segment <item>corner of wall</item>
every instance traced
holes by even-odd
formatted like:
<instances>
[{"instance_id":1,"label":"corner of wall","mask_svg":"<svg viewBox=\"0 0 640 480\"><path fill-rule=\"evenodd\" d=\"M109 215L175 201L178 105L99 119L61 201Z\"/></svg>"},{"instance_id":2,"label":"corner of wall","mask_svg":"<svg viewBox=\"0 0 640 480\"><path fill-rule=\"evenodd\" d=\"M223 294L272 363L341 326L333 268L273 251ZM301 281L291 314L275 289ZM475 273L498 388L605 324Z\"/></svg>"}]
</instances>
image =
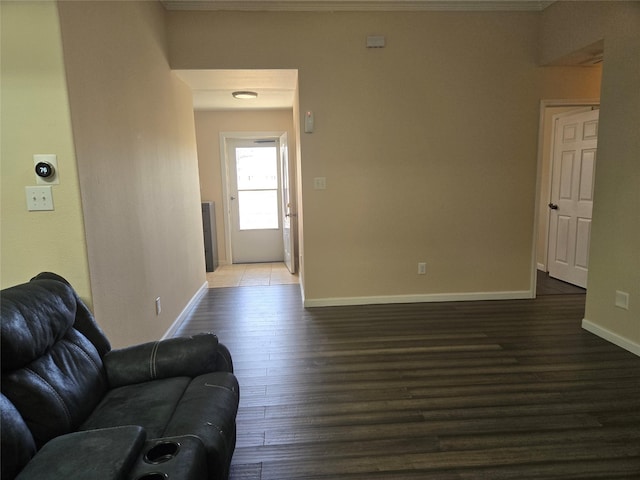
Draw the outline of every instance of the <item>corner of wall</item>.
<instances>
[{"instance_id":1,"label":"corner of wall","mask_svg":"<svg viewBox=\"0 0 640 480\"><path fill-rule=\"evenodd\" d=\"M85 301L92 305L86 244L75 152L71 125L58 13L55 2L1 2L1 40L2 138L1 142L2 174L1 284L2 288L25 282L41 271L52 271L66 277ZM27 212L24 187L37 184L33 168L33 154L48 153L57 155L60 183L52 186L54 211Z\"/></svg>"}]
</instances>

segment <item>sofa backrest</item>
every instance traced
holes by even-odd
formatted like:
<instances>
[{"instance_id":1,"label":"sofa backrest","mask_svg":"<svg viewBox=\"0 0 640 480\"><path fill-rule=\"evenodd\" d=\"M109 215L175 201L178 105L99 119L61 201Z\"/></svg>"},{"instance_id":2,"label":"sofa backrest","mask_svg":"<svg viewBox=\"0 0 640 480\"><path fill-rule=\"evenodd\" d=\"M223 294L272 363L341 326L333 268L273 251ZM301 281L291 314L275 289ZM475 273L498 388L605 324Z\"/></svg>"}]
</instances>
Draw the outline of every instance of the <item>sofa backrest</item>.
<instances>
[{"instance_id":1,"label":"sofa backrest","mask_svg":"<svg viewBox=\"0 0 640 480\"><path fill-rule=\"evenodd\" d=\"M101 357L102 357L112 349L109 341L104 333L96 321L92 313L77 294L74 289L73 292L76 302L76 312L73 327L85 336L93 343ZM63 277L54 273L48 272L42 272L32 279L31 282L43 280L55 280L71 287L70 283Z\"/></svg>"},{"instance_id":2,"label":"sofa backrest","mask_svg":"<svg viewBox=\"0 0 640 480\"><path fill-rule=\"evenodd\" d=\"M1 294L1 349L2 371L1 391L17 409L29 429L38 448L52 438L75 430L90 414L107 391L107 382L101 356L92 342L74 327L78 306L76 293L68 284L52 279L38 279L25 284L3 290Z\"/></svg>"},{"instance_id":3,"label":"sofa backrest","mask_svg":"<svg viewBox=\"0 0 640 480\"><path fill-rule=\"evenodd\" d=\"M1 450L0 455L1 473L0 478L7 480L13 479L35 454L36 450L35 442L32 435L22 417L13 404L9 401L7 397L0 393L0 418Z\"/></svg>"}]
</instances>

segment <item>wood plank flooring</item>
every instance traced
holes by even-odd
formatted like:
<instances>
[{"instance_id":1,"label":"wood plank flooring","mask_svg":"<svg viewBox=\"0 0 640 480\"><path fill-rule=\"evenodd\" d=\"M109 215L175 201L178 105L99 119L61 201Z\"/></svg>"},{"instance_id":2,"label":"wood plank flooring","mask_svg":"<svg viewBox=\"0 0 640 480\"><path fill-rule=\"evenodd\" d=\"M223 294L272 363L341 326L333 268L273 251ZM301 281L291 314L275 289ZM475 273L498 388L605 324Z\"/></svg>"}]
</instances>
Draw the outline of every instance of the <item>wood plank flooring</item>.
<instances>
[{"instance_id":1,"label":"wood plank flooring","mask_svg":"<svg viewBox=\"0 0 640 480\"><path fill-rule=\"evenodd\" d=\"M581 329L585 295L548 295L534 300L391 305L303 309L298 285L210 289L178 334L214 331L231 350L241 388L237 446L232 463L230 480L411 479L463 480L478 479L640 479L640 358Z\"/></svg>"},{"instance_id":2,"label":"wood plank flooring","mask_svg":"<svg viewBox=\"0 0 640 480\"><path fill-rule=\"evenodd\" d=\"M537 283L536 292L537 296L556 294L576 294L580 293L585 294L586 290L582 288L550 277L548 272L544 272L539 270L537 272Z\"/></svg>"}]
</instances>

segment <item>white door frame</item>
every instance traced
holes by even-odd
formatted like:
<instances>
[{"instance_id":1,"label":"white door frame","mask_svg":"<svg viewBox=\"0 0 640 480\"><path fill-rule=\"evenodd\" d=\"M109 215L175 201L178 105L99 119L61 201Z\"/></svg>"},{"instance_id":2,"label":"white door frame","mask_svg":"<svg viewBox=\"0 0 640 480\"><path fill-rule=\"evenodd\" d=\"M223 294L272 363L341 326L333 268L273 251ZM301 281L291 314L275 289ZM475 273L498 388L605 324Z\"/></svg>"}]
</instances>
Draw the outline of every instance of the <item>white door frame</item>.
<instances>
[{"instance_id":1,"label":"white door frame","mask_svg":"<svg viewBox=\"0 0 640 480\"><path fill-rule=\"evenodd\" d=\"M289 155L288 134L284 133L279 139L279 145L278 154L280 159L281 191L282 230L283 238L284 263L290 273L296 274L295 248L295 240L294 235L297 215L292 193L294 191L292 187L290 157Z\"/></svg>"},{"instance_id":2,"label":"white door frame","mask_svg":"<svg viewBox=\"0 0 640 480\"><path fill-rule=\"evenodd\" d=\"M545 109L552 107L576 107L576 109L582 107L596 107L600 105L600 99L549 99L540 101L538 139L537 163L536 184L534 210L534 222L531 261L531 273L530 284L531 298L536 298L537 274L538 265L537 260L537 246L540 216L539 207L543 182L551 182L551 171L548 178L543 179L542 176L545 142L544 141L545 131L549 128L553 129L553 123L545 124L544 120L545 116ZM548 252L548 234L545 242ZM549 148L554 148L552 143Z\"/></svg>"},{"instance_id":3,"label":"white door frame","mask_svg":"<svg viewBox=\"0 0 640 480\"><path fill-rule=\"evenodd\" d=\"M235 139L251 140L256 139L272 139L278 142L282 135L286 133L285 131L256 131L246 132L220 132L219 135L221 175L223 206L223 213L225 229L225 252L227 260L229 264L233 263L231 236L232 229L231 220L231 213L230 195L228 191L229 168L227 164L228 160L228 154L227 141Z\"/></svg>"}]
</instances>

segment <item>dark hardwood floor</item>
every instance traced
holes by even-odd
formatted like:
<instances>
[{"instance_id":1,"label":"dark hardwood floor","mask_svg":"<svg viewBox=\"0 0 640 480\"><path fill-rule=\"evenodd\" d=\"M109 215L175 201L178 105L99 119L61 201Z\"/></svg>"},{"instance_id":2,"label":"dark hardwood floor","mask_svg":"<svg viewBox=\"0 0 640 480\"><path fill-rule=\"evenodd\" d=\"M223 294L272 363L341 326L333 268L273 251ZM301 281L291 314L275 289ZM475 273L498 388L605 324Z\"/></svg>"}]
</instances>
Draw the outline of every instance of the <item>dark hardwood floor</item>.
<instances>
[{"instance_id":1,"label":"dark hardwood floor","mask_svg":"<svg viewBox=\"0 0 640 480\"><path fill-rule=\"evenodd\" d=\"M586 290L582 288L551 277L550 278L549 273L538 270L537 273L537 281L536 292L537 296L557 294L585 294Z\"/></svg>"},{"instance_id":2,"label":"dark hardwood floor","mask_svg":"<svg viewBox=\"0 0 640 480\"><path fill-rule=\"evenodd\" d=\"M210 289L178 334L214 331L232 352L241 389L237 446L232 463L231 480L345 479L435 479L439 480L488 479L640 479L640 358L580 329L586 297L582 294L540 296L537 300L388 305L303 309L298 285Z\"/></svg>"}]
</instances>

